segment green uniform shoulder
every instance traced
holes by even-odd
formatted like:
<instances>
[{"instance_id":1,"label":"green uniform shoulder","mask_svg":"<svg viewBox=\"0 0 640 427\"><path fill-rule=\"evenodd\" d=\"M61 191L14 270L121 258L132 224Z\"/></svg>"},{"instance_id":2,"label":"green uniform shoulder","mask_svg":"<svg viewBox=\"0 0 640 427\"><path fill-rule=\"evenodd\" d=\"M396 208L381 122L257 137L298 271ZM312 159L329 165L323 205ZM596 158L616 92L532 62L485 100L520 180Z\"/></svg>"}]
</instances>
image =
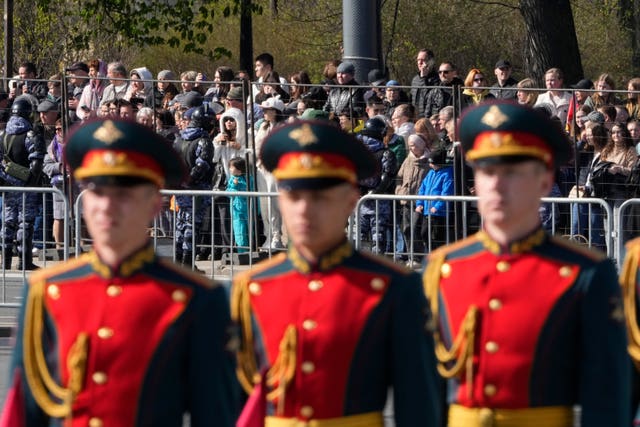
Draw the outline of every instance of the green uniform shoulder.
<instances>
[{"instance_id":1,"label":"green uniform shoulder","mask_svg":"<svg viewBox=\"0 0 640 427\"><path fill-rule=\"evenodd\" d=\"M168 259L162 258L158 259L159 264L168 269L173 271L187 279L190 282L196 285L201 286L208 289L218 288L219 284L205 275L182 266L177 264L172 261Z\"/></svg>"},{"instance_id":2,"label":"green uniform shoulder","mask_svg":"<svg viewBox=\"0 0 640 427\"><path fill-rule=\"evenodd\" d=\"M79 257L70 259L62 263L42 269L34 271L30 276L28 280L28 284L44 281L46 282L52 278L70 273L77 269L90 263L90 258L88 254L84 254Z\"/></svg>"},{"instance_id":3,"label":"green uniform shoulder","mask_svg":"<svg viewBox=\"0 0 640 427\"><path fill-rule=\"evenodd\" d=\"M569 240L565 238L556 236L550 236L550 242L577 255L582 256L592 261L596 262L600 262L608 258L607 257L606 254L599 250L585 246Z\"/></svg>"}]
</instances>

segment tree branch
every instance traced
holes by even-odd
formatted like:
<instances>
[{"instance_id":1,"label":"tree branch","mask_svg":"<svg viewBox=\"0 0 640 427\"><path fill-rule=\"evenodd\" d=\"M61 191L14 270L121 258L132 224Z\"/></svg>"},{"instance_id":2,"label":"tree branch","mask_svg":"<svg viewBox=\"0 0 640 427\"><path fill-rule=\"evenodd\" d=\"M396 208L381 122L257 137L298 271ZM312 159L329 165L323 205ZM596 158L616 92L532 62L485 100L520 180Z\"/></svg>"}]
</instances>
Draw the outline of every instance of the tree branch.
<instances>
[{"instance_id":1,"label":"tree branch","mask_svg":"<svg viewBox=\"0 0 640 427\"><path fill-rule=\"evenodd\" d=\"M493 5L505 7L514 10L518 10L521 8L520 7L505 3L497 1L479 0L466 0L475 3L487 5Z\"/></svg>"}]
</instances>

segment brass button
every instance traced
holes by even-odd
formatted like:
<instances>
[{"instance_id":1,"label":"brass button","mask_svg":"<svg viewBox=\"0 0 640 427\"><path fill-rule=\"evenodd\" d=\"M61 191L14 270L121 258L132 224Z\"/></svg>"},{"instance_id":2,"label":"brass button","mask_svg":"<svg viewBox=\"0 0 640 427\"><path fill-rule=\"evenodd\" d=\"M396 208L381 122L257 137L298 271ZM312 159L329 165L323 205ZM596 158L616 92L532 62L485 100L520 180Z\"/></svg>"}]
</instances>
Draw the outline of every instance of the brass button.
<instances>
[{"instance_id":1,"label":"brass button","mask_svg":"<svg viewBox=\"0 0 640 427\"><path fill-rule=\"evenodd\" d=\"M102 327L98 329L97 333L98 337L102 339L106 339L111 338L114 334L114 332L112 328L106 327Z\"/></svg>"},{"instance_id":2,"label":"brass button","mask_svg":"<svg viewBox=\"0 0 640 427\"><path fill-rule=\"evenodd\" d=\"M495 396L497 392L497 388L495 385L491 384L488 384L484 386L484 394L489 397L491 397Z\"/></svg>"},{"instance_id":3,"label":"brass button","mask_svg":"<svg viewBox=\"0 0 640 427\"><path fill-rule=\"evenodd\" d=\"M559 270L559 275L564 278L571 276L572 272L572 271L571 267L567 266L562 266Z\"/></svg>"},{"instance_id":4,"label":"brass button","mask_svg":"<svg viewBox=\"0 0 640 427\"><path fill-rule=\"evenodd\" d=\"M47 287L47 293L51 299L59 299L60 297L60 290L58 286L54 284L52 284Z\"/></svg>"},{"instance_id":5,"label":"brass button","mask_svg":"<svg viewBox=\"0 0 640 427\"><path fill-rule=\"evenodd\" d=\"M253 282L249 284L249 292L253 295L260 295L261 293L261 286L257 282Z\"/></svg>"},{"instance_id":6,"label":"brass button","mask_svg":"<svg viewBox=\"0 0 640 427\"><path fill-rule=\"evenodd\" d=\"M304 330L310 331L316 328L317 326L317 322L311 319L307 319L305 320L304 320L302 325Z\"/></svg>"},{"instance_id":7,"label":"brass button","mask_svg":"<svg viewBox=\"0 0 640 427\"><path fill-rule=\"evenodd\" d=\"M315 366L313 362L308 361L301 363L301 369L303 373L308 374L313 373L315 370Z\"/></svg>"},{"instance_id":8,"label":"brass button","mask_svg":"<svg viewBox=\"0 0 640 427\"><path fill-rule=\"evenodd\" d=\"M451 265L447 263L443 263L441 266L440 271L441 271L441 275L443 278L447 278L451 275L452 271Z\"/></svg>"},{"instance_id":9,"label":"brass button","mask_svg":"<svg viewBox=\"0 0 640 427\"><path fill-rule=\"evenodd\" d=\"M89 420L88 425L90 427L103 427L103 421L99 418L95 417L91 417Z\"/></svg>"},{"instance_id":10,"label":"brass button","mask_svg":"<svg viewBox=\"0 0 640 427\"><path fill-rule=\"evenodd\" d=\"M174 302L185 302L187 298L187 296L186 292L180 289L179 289L172 291L172 298Z\"/></svg>"},{"instance_id":11,"label":"brass button","mask_svg":"<svg viewBox=\"0 0 640 427\"><path fill-rule=\"evenodd\" d=\"M385 287L385 281L381 278L377 278L379 277L371 279L370 287L371 286L373 290L380 291L384 289Z\"/></svg>"},{"instance_id":12,"label":"brass button","mask_svg":"<svg viewBox=\"0 0 640 427\"><path fill-rule=\"evenodd\" d=\"M499 350L499 346L496 342L492 341L488 341L485 345L485 349L488 353L492 354L497 352Z\"/></svg>"},{"instance_id":13,"label":"brass button","mask_svg":"<svg viewBox=\"0 0 640 427\"><path fill-rule=\"evenodd\" d=\"M307 405L303 406L302 406L300 410L300 415L305 418L311 418L313 415L314 411L312 407Z\"/></svg>"},{"instance_id":14,"label":"brass button","mask_svg":"<svg viewBox=\"0 0 640 427\"><path fill-rule=\"evenodd\" d=\"M92 379L94 383L98 385L102 385L106 383L107 381L107 377L106 373L99 371L92 373Z\"/></svg>"},{"instance_id":15,"label":"brass button","mask_svg":"<svg viewBox=\"0 0 640 427\"><path fill-rule=\"evenodd\" d=\"M498 298L494 298L489 300L489 306L490 310L495 311L499 310L502 308L502 304L501 300L497 299Z\"/></svg>"},{"instance_id":16,"label":"brass button","mask_svg":"<svg viewBox=\"0 0 640 427\"><path fill-rule=\"evenodd\" d=\"M496 267L497 271L503 273L509 271L511 267L508 261L499 261L496 265Z\"/></svg>"},{"instance_id":17,"label":"brass button","mask_svg":"<svg viewBox=\"0 0 640 427\"><path fill-rule=\"evenodd\" d=\"M309 290L313 291L314 292L319 291L323 286L323 282L319 280L313 280L309 282L308 286Z\"/></svg>"},{"instance_id":18,"label":"brass button","mask_svg":"<svg viewBox=\"0 0 640 427\"><path fill-rule=\"evenodd\" d=\"M111 297L115 297L121 294L122 292L122 287L117 285L111 285L107 287L107 295Z\"/></svg>"},{"instance_id":19,"label":"brass button","mask_svg":"<svg viewBox=\"0 0 640 427\"><path fill-rule=\"evenodd\" d=\"M492 409L488 408L480 408L478 414L479 421L481 426L493 426L494 424L495 419L495 415Z\"/></svg>"}]
</instances>

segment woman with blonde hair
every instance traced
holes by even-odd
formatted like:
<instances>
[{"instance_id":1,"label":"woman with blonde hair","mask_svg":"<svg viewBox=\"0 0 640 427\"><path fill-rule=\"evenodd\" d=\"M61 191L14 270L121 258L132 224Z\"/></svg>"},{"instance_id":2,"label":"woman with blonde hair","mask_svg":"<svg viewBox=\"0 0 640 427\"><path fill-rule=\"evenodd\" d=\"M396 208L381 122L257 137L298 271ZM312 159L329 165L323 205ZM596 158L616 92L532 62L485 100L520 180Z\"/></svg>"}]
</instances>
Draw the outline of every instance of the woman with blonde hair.
<instances>
[{"instance_id":1,"label":"woman with blonde hair","mask_svg":"<svg viewBox=\"0 0 640 427\"><path fill-rule=\"evenodd\" d=\"M615 90L615 82L612 76L607 73L602 73L595 82L595 88L598 92L593 93L592 96L585 101L585 105L589 106L594 110L595 110L602 106L609 105L619 105L623 103L616 97L615 93L609 91Z\"/></svg>"},{"instance_id":2,"label":"woman with blonde hair","mask_svg":"<svg viewBox=\"0 0 640 427\"><path fill-rule=\"evenodd\" d=\"M519 104L526 105L532 107L534 106L537 100L538 96L538 92L526 89L532 89L537 87L537 86L534 80L530 78L526 78L518 82L517 86L517 99Z\"/></svg>"}]
</instances>

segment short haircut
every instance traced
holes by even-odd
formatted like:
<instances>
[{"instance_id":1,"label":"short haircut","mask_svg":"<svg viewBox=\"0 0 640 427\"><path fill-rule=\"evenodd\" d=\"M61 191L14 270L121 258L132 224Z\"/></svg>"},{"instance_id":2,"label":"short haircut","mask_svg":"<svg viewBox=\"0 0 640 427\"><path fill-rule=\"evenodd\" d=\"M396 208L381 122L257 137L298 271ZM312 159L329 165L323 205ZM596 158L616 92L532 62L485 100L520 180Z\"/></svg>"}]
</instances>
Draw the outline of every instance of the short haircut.
<instances>
[{"instance_id":1,"label":"short haircut","mask_svg":"<svg viewBox=\"0 0 640 427\"><path fill-rule=\"evenodd\" d=\"M24 62L20 64L19 68L25 68L27 73L32 73L35 75L37 71L36 69L36 65L32 62Z\"/></svg>"},{"instance_id":2,"label":"short haircut","mask_svg":"<svg viewBox=\"0 0 640 427\"><path fill-rule=\"evenodd\" d=\"M418 53L426 53L427 57L427 60L432 59L434 58L434 54L432 50L424 48L421 48Z\"/></svg>"},{"instance_id":3,"label":"short haircut","mask_svg":"<svg viewBox=\"0 0 640 427\"><path fill-rule=\"evenodd\" d=\"M255 58L255 62L260 62L264 65L269 65L272 69L274 66L274 57L270 54L265 52L259 55Z\"/></svg>"},{"instance_id":4,"label":"short haircut","mask_svg":"<svg viewBox=\"0 0 640 427\"><path fill-rule=\"evenodd\" d=\"M560 80L564 80L564 75L561 69L556 67L555 68L551 68L549 69L545 72L545 76L549 74L554 74L556 78Z\"/></svg>"},{"instance_id":5,"label":"short haircut","mask_svg":"<svg viewBox=\"0 0 640 427\"><path fill-rule=\"evenodd\" d=\"M229 166L232 166L239 170L242 174L246 174L246 162L244 158L240 157L234 157L229 160Z\"/></svg>"},{"instance_id":6,"label":"short haircut","mask_svg":"<svg viewBox=\"0 0 640 427\"><path fill-rule=\"evenodd\" d=\"M108 68L112 73L116 73L121 76L127 76L127 70L125 66L122 62L112 62L108 64Z\"/></svg>"},{"instance_id":7,"label":"short haircut","mask_svg":"<svg viewBox=\"0 0 640 427\"><path fill-rule=\"evenodd\" d=\"M183 80L195 82L198 73L195 71L189 70L191 71L186 71L181 73L180 75L180 79Z\"/></svg>"},{"instance_id":8,"label":"short haircut","mask_svg":"<svg viewBox=\"0 0 640 427\"><path fill-rule=\"evenodd\" d=\"M366 104L367 107L370 107L374 105L384 104L384 103L383 99L376 95L372 95L367 99Z\"/></svg>"}]
</instances>

